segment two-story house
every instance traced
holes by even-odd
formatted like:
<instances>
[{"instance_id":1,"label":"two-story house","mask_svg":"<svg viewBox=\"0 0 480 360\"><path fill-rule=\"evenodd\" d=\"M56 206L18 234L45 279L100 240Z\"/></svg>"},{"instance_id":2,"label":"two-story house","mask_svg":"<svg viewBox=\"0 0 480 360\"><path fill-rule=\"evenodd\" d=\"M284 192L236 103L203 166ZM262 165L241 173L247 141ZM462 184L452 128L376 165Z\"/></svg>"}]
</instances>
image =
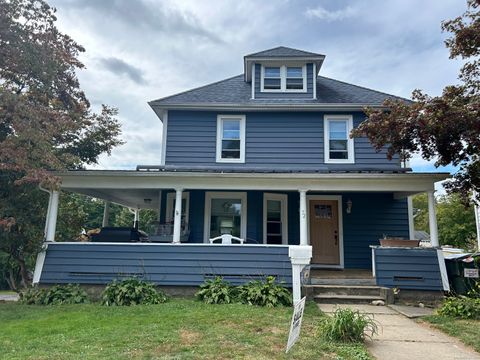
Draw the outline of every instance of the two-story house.
<instances>
[{"instance_id":1,"label":"two-story house","mask_svg":"<svg viewBox=\"0 0 480 360\"><path fill-rule=\"evenodd\" d=\"M37 264L36 281L42 283L70 282L105 283L115 277L143 274L161 285L197 285L208 276L221 275L235 282L258 275L273 274L289 282L291 278L288 245L311 245L311 265L315 268L354 269L372 269L372 246L385 236L413 239L413 222L410 195L423 192L429 193L431 241L434 247L438 245L434 206L434 183L448 177L443 173L416 173L401 164L398 156L389 161L384 152L376 152L366 138L351 138L349 132L365 119L364 107L383 108L384 100L395 96L321 76L325 55L282 47L245 55L243 74L174 95L148 102L163 123L162 153L158 154L159 164L138 166L136 170L114 171L86 170L61 173L62 190L89 195L106 201L104 224L106 235L91 243L54 243L58 191L51 192L46 231L47 251L42 253ZM140 208L158 209L158 226L148 230L148 241L129 243L130 231L108 228L108 202L113 202L133 209L137 221ZM243 245L211 245L209 240L227 233L243 240ZM426 277L421 286L434 289ZM434 278L440 277L437 267Z\"/></svg>"}]
</instances>

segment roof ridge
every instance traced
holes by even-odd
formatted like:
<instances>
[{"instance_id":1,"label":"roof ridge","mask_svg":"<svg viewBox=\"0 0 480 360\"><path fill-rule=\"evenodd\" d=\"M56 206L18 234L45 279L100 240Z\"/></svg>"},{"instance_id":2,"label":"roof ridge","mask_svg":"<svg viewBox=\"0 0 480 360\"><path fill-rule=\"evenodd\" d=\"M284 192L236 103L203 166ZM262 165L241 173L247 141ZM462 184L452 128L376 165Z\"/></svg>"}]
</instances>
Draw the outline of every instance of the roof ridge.
<instances>
[{"instance_id":1,"label":"roof ridge","mask_svg":"<svg viewBox=\"0 0 480 360\"><path fill-rule=\"evenodd\" d=\"M227 78L210 83L194 88L177 93L160 98L149 101L148 102L150 105L155 102L158 101L166 100L172 97L185 94L189 92L195 91L203 88L221 83L236 78L240 77L244 78L244 73L237 75Z\"/></svg>"},{"instance_id":2,"label":"roof ridge","mask_svg":"<svg viewBox=\"0 0 480 360\"><path fill-rule=\"evenodd\" d=\"M310 51L302 50L297 48L281 45L275 47L263 50L257 51L256 52L245 55L244 58L247 58L258 54L280 49L285 49L292 50L298 52L305 53L303 54L308 54L308 56L324 56L322 54Z\"/></svg>"},{"instance_id":3,"label":"roof ridge","mask_svg":"<svg viewBox=\"0 0 480 360\"><path fill-rule=\"evenodd\" d=\"M352 86L366 90L375 92L380 94L387 95L391 97L394 97L399 99L406 100L411 102L413 100L399 96L380 91L374 89L359 85L354 84L344 81L324 76L318 75L317 76L317 84L319 78L322 78L335 81L338 82L348 85Z\"/></svg>"}]
</instances>

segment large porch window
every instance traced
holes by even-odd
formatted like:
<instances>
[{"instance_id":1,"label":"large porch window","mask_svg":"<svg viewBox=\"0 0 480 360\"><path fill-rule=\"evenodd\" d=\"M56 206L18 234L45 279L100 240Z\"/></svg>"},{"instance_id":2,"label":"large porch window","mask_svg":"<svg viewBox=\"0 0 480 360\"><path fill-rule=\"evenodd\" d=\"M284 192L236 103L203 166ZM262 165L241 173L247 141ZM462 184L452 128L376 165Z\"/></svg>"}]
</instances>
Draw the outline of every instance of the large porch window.
<instances>
[{"instance_id":1,"label":"large porch window","mask_svg":"<svg viewBox=\"0 0 480 360\"><path fill-rule=\"evenodd\" d=\"M263 243L268 244L288 244L288 235L287 194L280 194L264 193L263 210Z\"/></svg>"},{"instance_id":2,"label":"large porch window","mask_svg":"<svg viewBox=\"0 0 480 360\"><path fill-rule=\"evenodd\" d=\"M216 237L224 234L228 234L245 239L246 237L246 226L247 196L245 192L207 192L205 195L205 228L204 241L208 243L208 239Z\"/></svg>"}]
</instances>

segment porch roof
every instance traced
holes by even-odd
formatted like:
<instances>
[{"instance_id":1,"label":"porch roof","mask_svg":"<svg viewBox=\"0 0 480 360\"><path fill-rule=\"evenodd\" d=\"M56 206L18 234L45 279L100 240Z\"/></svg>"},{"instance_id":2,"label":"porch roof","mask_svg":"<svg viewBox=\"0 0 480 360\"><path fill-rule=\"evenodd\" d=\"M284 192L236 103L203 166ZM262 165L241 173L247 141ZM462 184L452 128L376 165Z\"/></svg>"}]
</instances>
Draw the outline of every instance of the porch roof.
<instances>
[{"instance_id":1,"label":"porch roof","mask_svg":"<svg viewBox=\"0 0 480 360\"><path fill-rule=\"evenodd\" d=\"M223 173L203 171L144 171L122 170L80 170L54 173L61 178L61 189L87 195L135 208L158 208L159 190L165 189L204 190L231 190L295 191L302 190L320 192L391 192L399 198L418 193L434 190L434 183L447 179L450 175L446 173L409 173L385 172L336 172L258 173L233 172Z\"/></svg>"}]
</instances>

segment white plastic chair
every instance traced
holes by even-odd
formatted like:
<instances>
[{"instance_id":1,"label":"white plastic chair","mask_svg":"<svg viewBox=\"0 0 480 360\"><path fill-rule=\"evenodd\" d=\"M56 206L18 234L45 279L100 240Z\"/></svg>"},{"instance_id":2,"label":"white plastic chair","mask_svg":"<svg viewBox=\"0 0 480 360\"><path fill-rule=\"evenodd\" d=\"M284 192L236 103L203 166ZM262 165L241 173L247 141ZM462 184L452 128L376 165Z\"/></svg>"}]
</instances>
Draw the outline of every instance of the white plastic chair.
<instances>
[{"instance_id":1,"label":"white plastic chair","mask_svg":"<svg viewBox=\"0 0 480 360\"><path fill-rule=\"evenodd\" d=\"M210 243L211 244L212 244L216 241L221 240L221 244L226 244L230 245L233 244L232 240L233 240L243 245L244 241L245 240L231 235L229 234L221 234L223 235L213 238L209 239Z\"/></svg>"}]
</instances>

